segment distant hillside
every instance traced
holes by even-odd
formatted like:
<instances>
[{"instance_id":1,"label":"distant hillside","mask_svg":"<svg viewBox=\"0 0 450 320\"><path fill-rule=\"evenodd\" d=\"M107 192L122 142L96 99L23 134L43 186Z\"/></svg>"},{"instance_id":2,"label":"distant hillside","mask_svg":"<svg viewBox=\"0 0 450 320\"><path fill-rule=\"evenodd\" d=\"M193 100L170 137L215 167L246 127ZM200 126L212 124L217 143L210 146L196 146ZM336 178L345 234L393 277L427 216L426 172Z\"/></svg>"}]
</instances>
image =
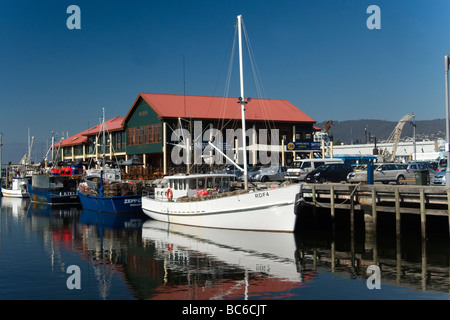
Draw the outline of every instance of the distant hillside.
<instances>
[{"instance_id":1,"label":"distant hillside","mask_svg":"<svg viewBox=\"0 0 450 320\"><path fill-rule=\"evenodd\" d=\"M375 136L380 144L388 138L394 130L398 122L381 120L365 119L362 120L334 121L329 131L333 136L334 142L342 142L346 144L350 144L359 140L360 143L366 143L366 136L368 139L369 133L371 137ZM425 140L435 140L439 138L445 138L446 127L445 126L445 119L438 119L432 120L415 121L416 125L416 141ZM413 137L413 126L410 121L403 126L401 138L403 140ZM315 125L323 130L325 122L315 124Z\"/></svg>"}]
</instances>

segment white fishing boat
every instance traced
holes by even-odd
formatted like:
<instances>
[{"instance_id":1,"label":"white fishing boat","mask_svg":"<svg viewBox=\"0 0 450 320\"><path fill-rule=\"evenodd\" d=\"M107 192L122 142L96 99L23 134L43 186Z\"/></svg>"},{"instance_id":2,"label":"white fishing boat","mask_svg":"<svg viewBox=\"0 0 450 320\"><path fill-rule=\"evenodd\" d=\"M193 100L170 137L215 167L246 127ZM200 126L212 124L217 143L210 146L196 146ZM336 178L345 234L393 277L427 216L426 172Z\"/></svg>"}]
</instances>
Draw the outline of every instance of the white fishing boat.
<instances>
[{"instance_id":1,"label":"white fishing boat","mask_svg":"<svg viewBox=\"0 0 450 320\"><path fill-rule=\"evenodd\" d=\"M34 140L33 136L30 143L30 133L28 133L28 153L24 155L19 164L17 165L8 165L6 171L6 175L4 183L1 187L1 193L4 197L21 198L28 198L29 196L27 189L27 185L31 180L31 172L27 172L31 165L31 152Z\"/></svg>"},{"instance_id":2,"label":"white fishing boat","mask_svg":"<svg viewBox=\"0 0 450 320\"><path fill-rule=\"evenodd\" d=\"M29 196L27 189L27 185L30 178L24 177L13 177L11 182L10 185L1 188L1 192L4 197L23 198L28 198Z\"/></svg>"},{"instance_id":3,"label":"white fishing boat","mask_svg":"<svg viewBox=\"0 0 450 320\"><path fill-rule=\"evenodd\" d=\"M231 185L231 179L235 176L220 174L192 175L177 175L164 177L165 183L155 188L155 195L142 195L142 210L153 219L171 223L205 227L244 230L293 232L295 228L297 204L300 200L301 190L301 184L286 184L275 187L263 189L252 189L248 187L248 181L247 166L243 167L244 189L232 190ZM238 100L241 106L244 159L243 163L247 163L245 129L245 106L247 102L244 95L242 57L241 16L238 16L240 72L240 91L241 96Z\"/></svg>"}]
</instances>

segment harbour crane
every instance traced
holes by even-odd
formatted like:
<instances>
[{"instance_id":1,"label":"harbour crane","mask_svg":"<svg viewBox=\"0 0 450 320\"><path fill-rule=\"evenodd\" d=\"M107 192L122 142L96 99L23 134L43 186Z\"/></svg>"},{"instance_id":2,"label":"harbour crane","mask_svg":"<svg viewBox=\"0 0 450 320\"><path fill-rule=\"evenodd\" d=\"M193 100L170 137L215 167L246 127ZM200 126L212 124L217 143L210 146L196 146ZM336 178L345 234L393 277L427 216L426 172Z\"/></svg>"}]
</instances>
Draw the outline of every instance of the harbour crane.
<instances>
[{"instance_id":1,"label":"harbour crane","mask_svg":"<svg viewBox=\"0 0 450 320\"><path fill-rule=\"evenodd\" d=\"M394 162L397 149L400 139L403 128L406 122L412 118L416 116L413 112L412 114L405 115L398 123L386 142L388 143L392 143L392 151L390 154L386 147L382 150L381 155L382 161L387 162Z\"/></svg>"}]
</instances>

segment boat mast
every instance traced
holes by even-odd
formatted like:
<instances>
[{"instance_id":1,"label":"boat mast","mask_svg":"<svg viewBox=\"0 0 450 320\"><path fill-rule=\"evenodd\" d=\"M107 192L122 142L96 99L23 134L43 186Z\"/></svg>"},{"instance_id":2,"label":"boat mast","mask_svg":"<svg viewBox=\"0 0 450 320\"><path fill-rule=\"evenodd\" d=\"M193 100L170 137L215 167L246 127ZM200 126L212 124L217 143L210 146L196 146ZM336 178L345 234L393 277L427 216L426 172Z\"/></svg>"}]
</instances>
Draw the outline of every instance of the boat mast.
<instances>
[{"instance_id":1,"label":"boat mast","mask_svg":"<svg viewBox=\"0 0 450 320\"><path fill-rule=\"evenodd\" d=\"M242 49L242 15L238 15L237 18L238 22L239 50L240 77L240 96L239 101L241 105L242 129L243 152L243 156L244 174L243 172L244 184L245 190L248 190L248 183L247 162L246 137L245 114L245 105L247 102L245 101L244 90L243 68Z\"/></svg>"},{"instance_id":2,"label":"boat mast","mask_svg":"<svg viewBox=\"0 0 450 320\"><path fill-rule=\"evenodd\" d=\"M102 148L103 152L102 163L100 173L100 179L99 196L103 196L103 188L104 186L103 181L104 175L105 159L105 155L106 149L105 145L106 141L105 134L105 111L103 107L102 110L102 136L103 134L102 141Z\"/></svg>"},{"instance_id":3,"label":"boat mast","mask_svg":"<svg viewBox=\"0 0 450 320\"><path fill-rule=\"evenodd\" d=\"M103 129L102 136L103 134L102 140L103 152L102 167L102 171L105 166L105 161L106 145L105 128L105 110L106 109L102 108L103 113L102 116L102 131Z\"/></svg>"}]
</instances>

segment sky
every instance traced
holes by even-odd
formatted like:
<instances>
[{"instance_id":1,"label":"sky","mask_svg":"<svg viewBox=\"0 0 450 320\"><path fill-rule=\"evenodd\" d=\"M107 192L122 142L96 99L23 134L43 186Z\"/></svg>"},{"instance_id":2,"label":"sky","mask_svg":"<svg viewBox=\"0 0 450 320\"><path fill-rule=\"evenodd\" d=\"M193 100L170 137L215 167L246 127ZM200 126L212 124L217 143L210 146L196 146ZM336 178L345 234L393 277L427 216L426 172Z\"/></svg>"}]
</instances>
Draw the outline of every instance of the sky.
<instances>
[{"instance_id":1,"label":"sky","mask_svg":"<svg viewBox=\"0 0 450 320\"><path fill-rule=\"evenodd\" d=\"M97 124L104 108L108 119L118 116L125 116L140 92L222 96L226 91L226 79L237 14L242 14L258 73L263 95L258 96L249 64L245 59L246 96L250 97L288 100L318 122L369 119L397 121L407 114L415 113L415 120L443 119L446 115L445 100L444 56L450 53L450 0L237 0L167 0L163 1L143 0L116 1L90 0L0 0L0 131L3 135L2 162L16 162L27 152L28 132L34 137L33 156L39 162L47 151L52 135L58 140L62 136L73 135ZM239 96L238 74L234 70L228 96ZM71 4L80 8L79 20L73 20L73 11L66 12ZM379 7L379 19L374 20L373 11L366 12L371 4ZM80 22L80 29L68 29L67 20ZM379 23L379 29L368 29L367 21Z\"/></svg>"}]
</instances>

